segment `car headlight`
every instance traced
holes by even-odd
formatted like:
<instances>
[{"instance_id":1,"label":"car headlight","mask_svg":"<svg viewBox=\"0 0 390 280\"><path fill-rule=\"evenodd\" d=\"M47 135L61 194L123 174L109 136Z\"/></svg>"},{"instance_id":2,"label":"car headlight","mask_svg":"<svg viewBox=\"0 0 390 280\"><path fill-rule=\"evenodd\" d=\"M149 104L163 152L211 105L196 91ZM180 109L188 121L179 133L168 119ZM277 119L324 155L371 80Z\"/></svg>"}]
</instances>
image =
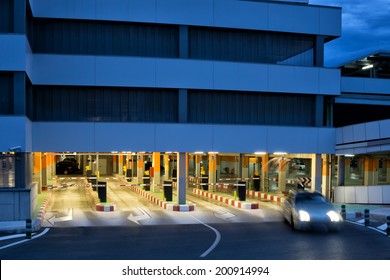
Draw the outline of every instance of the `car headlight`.
<instances>
[{"instance_id":1,"label":"car headlight","mask_svg":"<svg viewBox=\"0 0 390 280\"><path fill-rule=\"evenodd\" d=\"M332 210L332 211L327 212L328 217L330 218L331 222L339 222L343 219L341 217L337 212Z\"/></svg>"},{"instance_id":2,"label":"car headlight","mask_svg":"<svg viewBox=\"0 0 390 280\"><path fill-rule=\"evenodd\" d=\"M310 216L308 212L303 210L299 210L298 215L299 213L299 220L302 222L309 222L310 220Z\"/></svg>"}]
</instances>

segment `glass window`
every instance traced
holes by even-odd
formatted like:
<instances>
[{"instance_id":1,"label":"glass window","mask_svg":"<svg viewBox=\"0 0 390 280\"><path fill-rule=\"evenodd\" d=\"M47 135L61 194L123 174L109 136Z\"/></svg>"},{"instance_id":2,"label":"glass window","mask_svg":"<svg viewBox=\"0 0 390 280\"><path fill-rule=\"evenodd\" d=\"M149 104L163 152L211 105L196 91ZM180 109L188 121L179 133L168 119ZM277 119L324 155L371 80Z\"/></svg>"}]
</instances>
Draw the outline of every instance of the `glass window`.
<instances>
[{"instance_id":1,"label":"glass window","mask_svg":"<svg viewBox=\"0 0 390 280\"><path fill-rule=\"evenodd\" d=\"M4 188L5 187L15 187L15 159L14 155L11 155L7 153L2 153L4 154L0 154L0 187Z\"/></svg>"}]
</instances>

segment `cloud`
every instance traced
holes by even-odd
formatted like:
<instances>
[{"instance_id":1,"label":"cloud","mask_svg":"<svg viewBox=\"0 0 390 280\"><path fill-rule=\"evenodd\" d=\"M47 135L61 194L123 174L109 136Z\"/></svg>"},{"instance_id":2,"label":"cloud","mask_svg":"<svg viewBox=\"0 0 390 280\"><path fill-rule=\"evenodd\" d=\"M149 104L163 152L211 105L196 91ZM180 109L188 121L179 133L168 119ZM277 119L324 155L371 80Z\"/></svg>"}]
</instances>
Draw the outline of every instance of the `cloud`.
<instances>
[{"instance_id":1,"label":"cloud","mask_svg":"<svg viewBox=\"0 0 390 280\"><path fill-rule=\"evenodd\" d=\"M342 37L328 43L325 47L325 62L327 66L334 66L344 62L349 61L380 49L390 49L390 6L389 0L341 0L337 1L321 0L310 0L310 4L314 4L328 6L337 6L342 8Z\"/></svg>"}]
</instances>

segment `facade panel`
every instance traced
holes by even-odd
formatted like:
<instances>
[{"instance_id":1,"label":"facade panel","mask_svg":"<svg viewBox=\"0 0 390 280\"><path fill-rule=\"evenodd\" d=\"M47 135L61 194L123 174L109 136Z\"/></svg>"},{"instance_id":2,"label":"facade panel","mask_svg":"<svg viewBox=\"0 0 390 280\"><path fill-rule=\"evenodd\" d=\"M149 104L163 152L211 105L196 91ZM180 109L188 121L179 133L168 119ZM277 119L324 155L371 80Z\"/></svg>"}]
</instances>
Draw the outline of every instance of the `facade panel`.
<instances>
[{"instance_id":1,"label":"facade panel","mask_svg":"<svg viewBox=\"0 0 390 280\"><path fill-rule=\"evenodd\" d=\"M137 1L119 0L113 6L111 0L71 0L67 1L57 0L30 0L34 17L105 20L138 21L142 22L189 25L223 27L260 30L267 30L281 32L288 32L325 35L332 37L341 36L341 8L324 7L311 5L307 6L273 2L261 2L230 0L187 0L183 1L171 0L157 0ZM287 16L288 20L280 21L281 13ZM242 14L246 15L243 21ZM122 6L124 10L117 8Z\"/></svg>"},{"instance_id":2,"label":"facade panel","mask_svg":"<svg viewBox=\"0 0 390 280\"><path fill-rule=\"evenodd\" d=\"M150 89L94 87L71 87L49 86L39 86L33 88L32 106L33 112L31 118L35 121L57 121L66 122L70 121L109 122L178 122L178 95L177 90L161 89Z\"/></svg>"},{"instance_id":3,"label":"facade panel","mask_svg":"<svg viewBox=\"0 0 390 280\"><path fill-rule=\"evenodd\" d=\"M190 90L188 100L188 119L190 123L236 124L276 125L293 126L314 126L314 107L315 97L308 95L297 95L287 94L265 93L235 92L223 91L208 91Z\"/></svg>"},{"instance_id":4,"label":"facade panel","mask_svg":"<svg viewBox=\"0 0 390 280\"><path fill-rule=\"evenodd\" d=\"M29 39L34 53L57 54L107 55L114 56L134 56L157 57L178 57L178 26L163 25L136 23L125 23L101 21L91 21L56 19L33 19L32 33Z\"/></svg>"}]
</instances>

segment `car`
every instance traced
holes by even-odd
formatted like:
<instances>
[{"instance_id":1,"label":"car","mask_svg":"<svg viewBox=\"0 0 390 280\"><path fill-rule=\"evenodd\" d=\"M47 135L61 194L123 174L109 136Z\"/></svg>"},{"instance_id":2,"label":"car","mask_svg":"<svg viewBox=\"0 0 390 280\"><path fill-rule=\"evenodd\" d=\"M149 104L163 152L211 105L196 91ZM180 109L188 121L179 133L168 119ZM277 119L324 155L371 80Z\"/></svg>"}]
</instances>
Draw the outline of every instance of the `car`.
<instances>
[{"instance_id":1,"label":"car","mask_svg":"<svg viewBox=\"0 0 390 280\"><path fill-rule=\"evenodd\" d=\"M330 201L319 192L313 192L301 190L290 190L287 197L282 205L282 213L286 222L289 223L294 230L307 230L320 228L324 229L325 228L329 231L339 232L342 228L343 220L339 212L335 208Z\"/></svg>"},{"instance_id":2,"label":"car","mask_svg":"<svg viewBox=\"0 0 390 280\"><path fill-rule=\"evenodd\" d=\"M56 165L56 173L57 175L62 174L66 175L69 174L75 174L80 172L80 170L79 165L75 159L69 158L69 159L67 158L62 161L58 162Z\"/></svg>"}]
</instances>

